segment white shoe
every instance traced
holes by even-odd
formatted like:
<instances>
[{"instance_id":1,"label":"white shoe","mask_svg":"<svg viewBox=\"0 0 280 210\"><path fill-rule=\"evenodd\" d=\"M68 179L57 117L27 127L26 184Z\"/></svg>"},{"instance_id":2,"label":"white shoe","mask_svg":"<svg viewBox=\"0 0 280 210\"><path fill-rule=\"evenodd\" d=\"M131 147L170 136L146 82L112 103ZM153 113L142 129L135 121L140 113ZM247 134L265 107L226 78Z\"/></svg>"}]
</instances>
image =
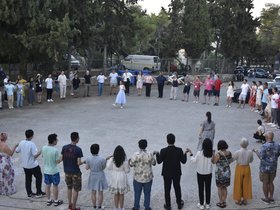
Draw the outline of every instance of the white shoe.
<instances>
[{"instance_id":1,"label":"white shoe","mask_svg":"<svg viewBox=\"0 0 280 210\"><path fill-rule=\"evenodd\" d=\"M119 107L122 109L123 109L123 106Z\"/></svg>"},{"instance_id":2,"label":"white shoe","mask_svg":"<svg viewBox=\"0 0 280 210\"><path fill-rule=\"evenodd\" d=\"M259 110L255 110L254 112L259 113Z\"/></svg>"},{"instance_id":3,"label":"white shoe","mask_svg":"<svg viewBox=\"0 0 280 210\"><path fill-rule=\"evenodd\" d=\"M272 125L274 123L266 123L266 125Z\"/></svg>"},{"instance_id":4,"label":"white shoe","mask_svg":"<svg viewBox=\"0 0 280 210\"><path fill-rule=\"evenodd\" d=\"M48 99L47 102L50 102L50 99Z\"/></svg>"},{"instance_id":5,"label":"white shoe","mask_svg":"<svg viewBox=\"0 0 280 210\"><path fill-rule=\"evenodd\" d=\"M206 209L210 209L211 205L210 204L206 204L205 207Z\"/></svg>"},{"instance_id":6,"label":"white shoe","mask_svg":"<svg viewBox=\"0 0 280 210\"><path fill-rule=\"evenodd\" d=\"M271 127L273 128L277 126L276 124L272 124Z\"/></svg>"},{"instance_id":7,"label":"white shoe","mask_svg":"<svg viewBox=\"0 0 280 210\"><path fill-rule=\"evenodd\" d=\"M199 209L204 210L204 205L202 205L199 203L198 202L197 206Z\"/></svg>"},{"instance_id":8,"label":"white shoe","mask_svg":"<svg viewBox=\"0 0 280 210\"><path fill-rule=\"evenodd\" d=\"M49 100L52 102L54 102L54 100L52 99Z\"/></svg>"},{"instance_id":9,"label":"white shoe","mask_svg":"<svg viewBox=\"0 0 280 210\"><path fill-rule=\"evenodd\" d=\"M111 104L115 107L118 105L115 104Z\"/></svg>"}]
</instances>

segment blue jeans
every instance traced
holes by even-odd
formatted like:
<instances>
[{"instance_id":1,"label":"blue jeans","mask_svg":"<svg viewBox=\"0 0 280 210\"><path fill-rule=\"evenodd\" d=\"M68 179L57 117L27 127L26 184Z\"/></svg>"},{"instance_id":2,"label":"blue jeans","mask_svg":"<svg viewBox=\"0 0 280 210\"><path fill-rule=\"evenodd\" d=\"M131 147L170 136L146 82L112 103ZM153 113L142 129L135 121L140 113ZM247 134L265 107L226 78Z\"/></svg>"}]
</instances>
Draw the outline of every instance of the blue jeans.
<instances>
[{"instance_id":1,"label":"blue jeans","mask_svg":"<svg viewBox=\"0 0 280 210\"><path fill-rule=\"evenodd\" d=\"M22 94L18 92L17 93L17 107L22 107L23 106L23 102L24 98Z\"/></svg>"},{"instance_id":2,"label":"blue jeans","mask_svg":"<svg viewBox=\"0 0 280 210\"><path fill-rule=\"evenodd\" d=\"M98 96L101 96L102 95L103 87L103 83L98 83Z\"/></svg>"},{"instance_id":3,"label":"blue jeans","mask_svg":"<svg viewBox=\"0 0 280 210\"><path fill-rule=\"evenodd\" d=\"M153 180L147 183L142 183L138 182L135 180L133 180L134 192L134 208L135 210L139 210L140 208L140 204L139 206L141 194L143 188L144 196L144 204L145 210L150 210L150 202L151 188Z\"/></svg>"}]
</instances>

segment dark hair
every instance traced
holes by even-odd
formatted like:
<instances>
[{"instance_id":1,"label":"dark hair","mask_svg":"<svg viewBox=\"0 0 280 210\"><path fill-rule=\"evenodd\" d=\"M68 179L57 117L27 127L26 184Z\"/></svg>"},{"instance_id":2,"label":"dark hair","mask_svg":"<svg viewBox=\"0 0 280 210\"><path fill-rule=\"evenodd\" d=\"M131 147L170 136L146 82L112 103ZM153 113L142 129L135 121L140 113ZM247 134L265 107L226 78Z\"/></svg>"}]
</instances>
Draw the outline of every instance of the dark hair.
<instances>
[{"instance_id":1,"label":"dark hair","mask_svg":"<svg viewBox=\"0 0 280 210\"><path fill-rule=\"evenodd\" d=\"M79 133L77 132L72 132L71 135L71 141L73 142L79 139Z\"/></svg>"},{"instance_id":2,"label":"dark hair","mask_svg":"<svg viewBox=\"0 0 280 210\"><path fill-rule=\"evenodd\" d=\"M205 113L207 114L206 115L208 123L211 123L211 112L209 111Z\"/></svg>"},{"instance_id":3,"label":"dark hair","mask_svg":"<svg viewBox=\"0 0 280 210\"><path fill-rule=\"evenodd\" d=\"M257 119L257 124L262 125L262 121L259 119L258 121Z\"/></svg>"},{"instance_id":4,"label":"dark hair","mask_svg":"<svg viewBox=\"0 0 280 210\"><path fill-rule=\"evenodd\" d=\"M262 85L262 81L258 81L260 85Z\"/></svg>"},{"instance_id":5,"label":"dark hair","mask_svg":"<svg viewBox=\"0 0 280 210\"><path fill-rule=\"evenodd\" d=\"M217 149L220 150L224 150L228 149L228 145L225 140L220 140L217 145Z\"/></svg>"},{"instance_id":6,"label":"dark hair","mask_svg":"<svg viewBox=\"0 0 280 210\"><path fill-rule=\"evenodd\" d=\"M49 144L53 144L57 139L57 134L53 133L55 134L50 134L48 137L48 142Z\"/></svg>"},{"instance_id":7,"label":"dark hair","mask_svg":"<svg viewBox=\"0 0 280 210\"><path fill-rule=\"evenodd\" d=\"M94 155L97 155L99 153L99 149L100 149L98 144L92 144L90 148L90 152Z\"/></svg>"},{"instance_id":8,"label":"dark hair","mask_svg":"<svg viewBox=\"0 0 280 210\"><path fill-rule=\"evenodd\" d=\"M204 139L202 146L203 155L208 158L212 157L213 155L213 149L212 151L213 146L212 142L209 138L205 138L207 139Z\"/></svg>"},{"instance_id":9,"label":"dark hair","mask_svg":"<svg viewBox=\"0 0 280 210\"><path fill-rule=\"evenodd\" d=\"M171 133L167 135L167 143L173 145L175 142L175 135Z\"/></svg>"},{"instance_id":10,"label":"dark hair","mask_svg":"<svg viewBox=\"0 0 280 210\"><path fill-rule=\"evenodd\" d=\"M234 82L232 80L230 81L232 86L234 87Z\"/></svg>"},{"instance_id":11,"label":"dark hair","mask_svg":"<svg viewBox=\"0 0 280 210\"><path fill-rule=\"evenodd\" d=\"M33 130L29 129L25 131L25 135L27 139L30 139L34 134Z\"/></svg>"},{"instance_id":12,"label":"dark hair","mask_svg":"<svg viewBox=\"0 0 280 210\"><path fill-rule=\"evenodd\" d=\"M139 140L138 144L140 149L146 149L147 145L147 140L146 139L143 139Z\"/></svg>"},{"instance_id":13,"label":"dark hair","mask_svg":"<svg viewBox=\"0 0 280 210\"><path fill-rule=\"evenodd\" d=\"M278 92L278 88L277 87L273 87L273 90L277 93Z\"/></svg>"},{"instance_id":14,"label":"dark hair","mask_svg":"<svg viewBox=\"0 0 280 210\"><path fill-rule=\"evenodd\" d=\"M273 94L272 89L270 87L268 90L268 94L271 95Z\"/></svg>"},{"instance_id":15,"label":"dark hair","mask_svg":"<svg viewBox=\"0 0 280 210\"><path fill-rule=\"evenodd\" d=\"M245 79L243 80L247 82L247 79Z\"/></svg>"},{"instance_id":16,"label":"dark hair","mask_svg":"<svg viewBox=\"0 0 280 210\"><path fill-rule=\"evenodd\" d=\"M124 150L122 146L118 145L115 149L113 155L113 160L117 168L118 168L122 165L126 158L126 155Z\"/></svg>"},{"instance_id":17,"label":"dark hair","mask_svg":"<svg viewBox=\"0 0 280 210\"><path fill-rule=\"evenodd\" d=\"M251 82L255 85L256 85L256 82L255 81Z\"/></svg>"}]
</instances>

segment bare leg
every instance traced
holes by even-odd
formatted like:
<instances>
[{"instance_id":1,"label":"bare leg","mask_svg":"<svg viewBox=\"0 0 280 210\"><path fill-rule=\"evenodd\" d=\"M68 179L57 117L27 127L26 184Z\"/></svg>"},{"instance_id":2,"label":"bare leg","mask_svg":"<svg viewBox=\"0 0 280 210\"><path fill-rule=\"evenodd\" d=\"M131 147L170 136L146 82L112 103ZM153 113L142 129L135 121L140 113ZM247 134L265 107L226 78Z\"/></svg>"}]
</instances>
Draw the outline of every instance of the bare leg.
<instances>
[{"instance_id":1,"label":"bare leg","mask_svg":"<svg viewBox=\"0 0 280 210\"><path fill-rule=\"evenodd\" d=\"M78 196L79 192L74 190L73 191L73 208L77 207L76 206L77 200L78 200Z\"/></svg>"},{"instance_id":2,"label":"bare leg","mask_svg":"<svg viewBox=\"0 0 280 210\"><path fill-rule=\"evenodd\" d=\"M117 209L119 205L119 194L118 193L114 195L114 200L116 210Z\"/></svg>"},{"instance_id":3,"label":"bare leg","mask_svg":"<svg viewBox=\"0 0 280 210\"><path fill-rule=\"evenodd\" d=\"M218 187L218 191L219 201L220 203L224 202L222 200L222 188L220 187Z\"/></svg>"},{"instance_id":4,"label":"bare leg","mask_svg":"<svg viewBox=\"0 0 280 210\"><path fill-rule=\"evenodd\" d=\"M268 194L269 199L273 199L274 193L274 186L273 182L270 182L269 185L269 189L268 193L269 195Z\"/></svg>"},{"instance_id":5,"label":"bare leg","mask_svg":"<svg viewBox=\"0 0 280 210\"><path fill-rule=\"evenodd\" d=\"M124 194L119 194L119 200L120 208L122 209L124 206Z\"/></svg>"},{"instance_id":6,"label":"bare leg","mask_svg":"<svg viewBox=\"0 0 280 210\"><path fill-rule=\"evenodd\" d=\"M96 192L94 189L91 194L92 204L94 206L96 206Z\"/></svg>"},{"instance_id":7,"label":"bare leg","mask_svg":"<svg viewBox=\"0 0 280 210\"><path fill-rule=\"evenodd\" d=\"M72 189L68 189L67 192L68 202L70 206L72 203Z\"/></svg>"},{"instance_id":8,"label":"bare leg","mask_svg":"<svg viewBox=\"0 0 280 210\"><path fill-rule=\"evenodd\" d=\"M53 185L53 191L52 189L53 193L53 196L55 201L59 200L58 199L58 186L57 185Z\"/></svg>"},{"instance_id":9,"label":"bare leg","mask_svg":"<svg viewBox=\"0 0 280 210\"><path fill-rule=\"evenodd\" d=\"M263 192L266 200L267 199L268 199L269 183L263 182Z\"/></svg>"},{"instance_id":10,"label":"bare leg","mask_svg":"<svg viewBox=\"0 0 280 210\"><path fill-rule=\"evenodd\" d=\"M103 191L99 191L98 194L98 206L101 207L103 203Z\"/></svg>"},{"instance_id":11,"label":"bare leg","mask_svg":"<svg viewBox=\"0 0 280 210\"><path fill-rule=\"evenodd\" d=\"M51 185L46 185L45 188L45 192L48 200L50 200L50 191Z\"/></svg>"}]
</instances>

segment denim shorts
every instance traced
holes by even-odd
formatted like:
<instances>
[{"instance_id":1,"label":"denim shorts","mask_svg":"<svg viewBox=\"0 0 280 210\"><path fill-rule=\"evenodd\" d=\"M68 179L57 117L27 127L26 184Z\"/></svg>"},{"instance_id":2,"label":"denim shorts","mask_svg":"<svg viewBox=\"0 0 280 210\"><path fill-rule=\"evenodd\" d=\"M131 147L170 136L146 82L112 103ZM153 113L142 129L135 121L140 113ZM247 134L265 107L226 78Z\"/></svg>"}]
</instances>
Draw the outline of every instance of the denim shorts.
<instances>
[{"instance_id":1,"label":"denim shorts","mask_svg":"<svg viewBox=\"0 0 280 210\"><path fill-rule=\"evenodd\" d=\"M61 174L57 173L53 175L45 174L44 175L44 182L46 185L50 185L52 184L56 186L59 185L60 181L60 175Z\"/></svg>"}]
</instances>

